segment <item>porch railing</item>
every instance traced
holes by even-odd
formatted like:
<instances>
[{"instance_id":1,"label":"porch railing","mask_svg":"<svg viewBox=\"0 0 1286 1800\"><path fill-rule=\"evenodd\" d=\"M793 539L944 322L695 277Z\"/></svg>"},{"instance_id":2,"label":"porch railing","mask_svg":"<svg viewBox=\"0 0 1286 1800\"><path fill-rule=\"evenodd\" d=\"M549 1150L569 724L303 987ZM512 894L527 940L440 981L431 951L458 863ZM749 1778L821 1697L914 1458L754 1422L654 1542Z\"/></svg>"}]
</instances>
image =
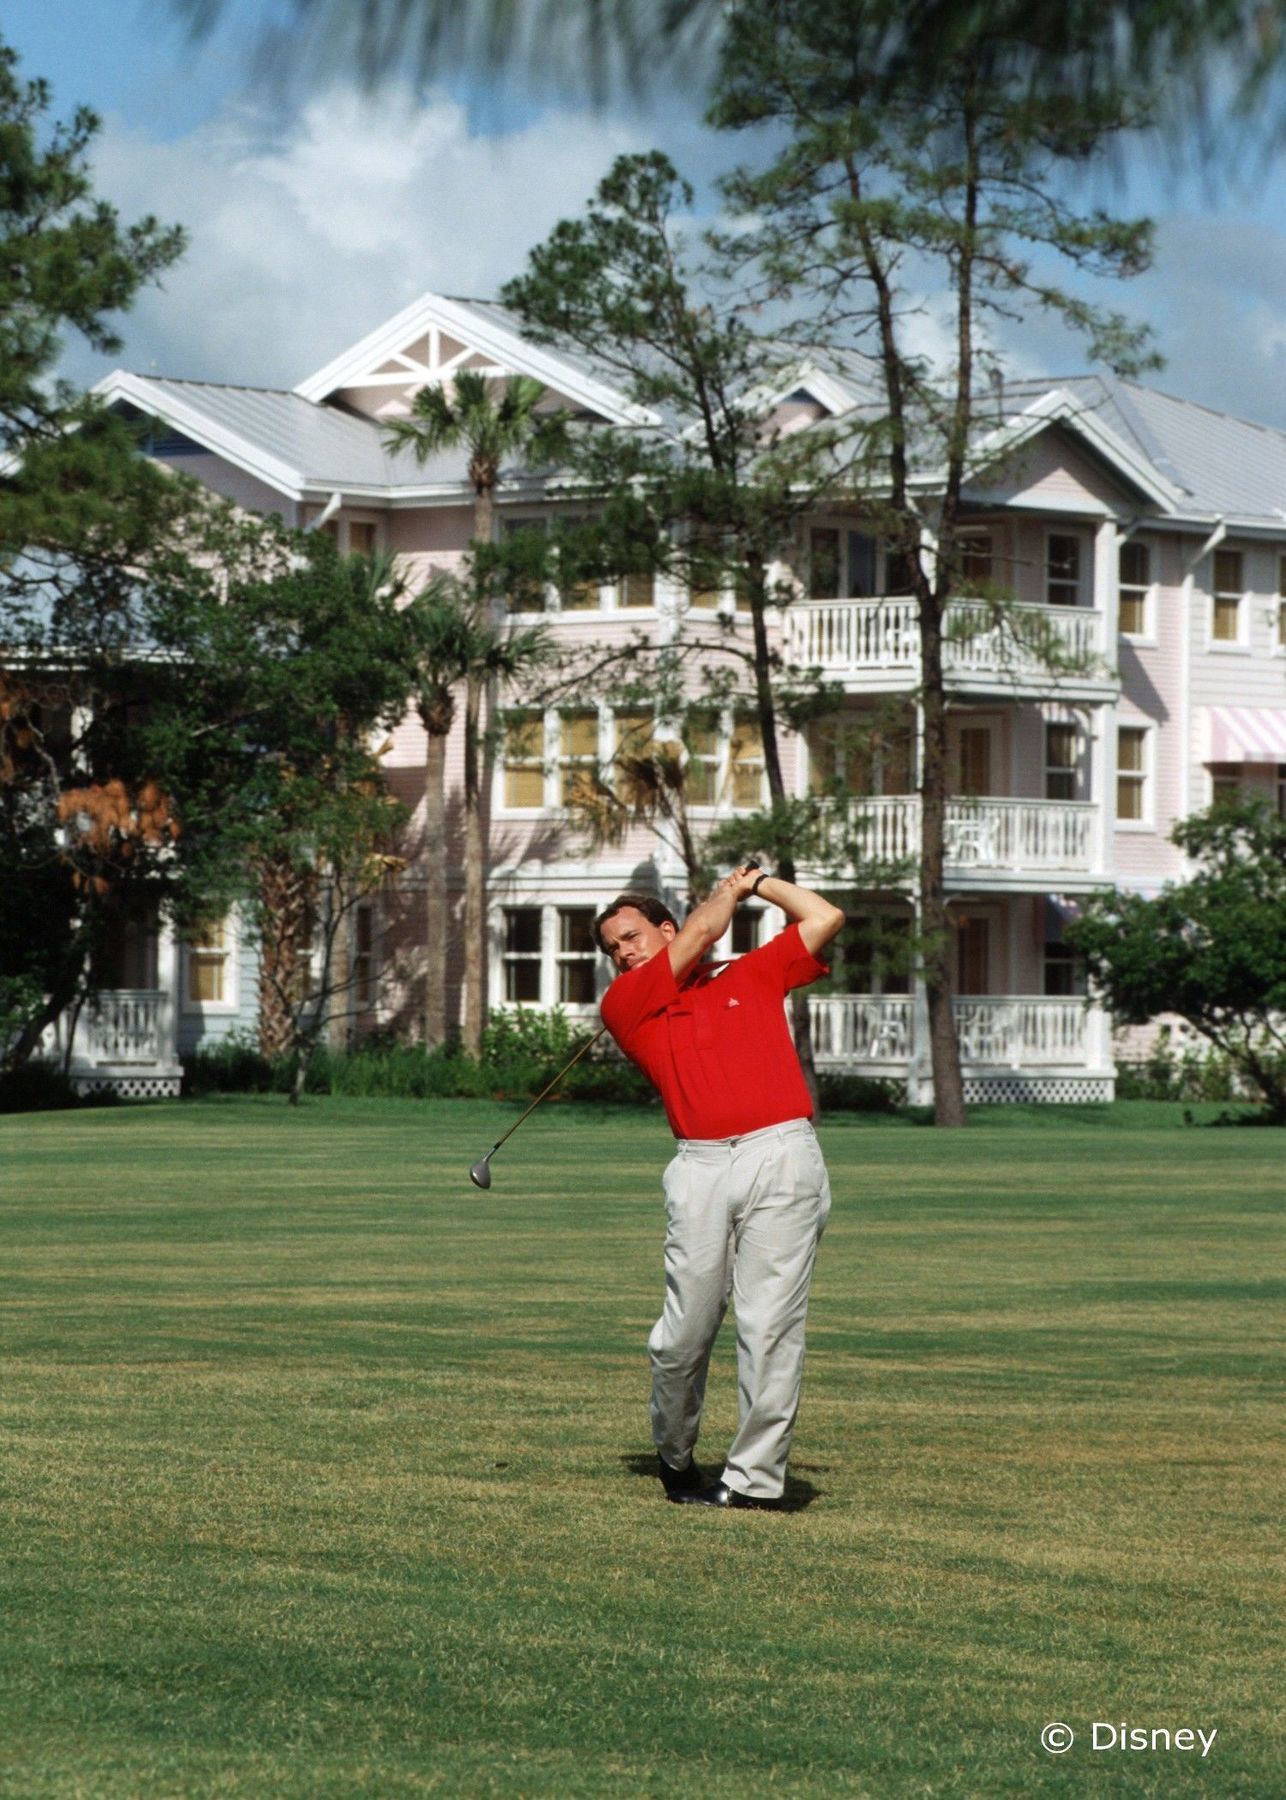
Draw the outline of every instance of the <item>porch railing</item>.
<instances>
[{"instance_id":1,"label":"porch railing","mask_svg":"<svg viewBox=\"0 0 1286 1800\"><path fill-rule=\"evenodd\" d=\"M1090 1015L1082 999L1074 997L985 996L955 998L953 1005L964 1065L994 1067L1085 1066L1090 1058ZM869 1064L903 1070L918 1051L913 1001L907 996L831 995L810 998L815 1058L820 1065Z\"/></svg>"},{"instance_id":2,"label":"porch railing","mask_svg":"<svg viewBox=\"0 0 1286 1800\"><path fill-rule=\"evenodd\" d=\"M1087 873L1093 871L1095 804L1086 802L1054 801L1002 798L974 798L949 801L945 826L946 863L958 870ZM876 797L862 803L856 841L861 852L872 861L887 863L907 860L918 855L920 839L920 802L917 795Z\"/></svg>"},{"instance_id":3,"label":"porch railing","mask_svg":"<svg viewBox=\"0 0 1286 1800\"><path fill-rule=\"evenodd\" d=\"M86 1007L79 1023L76 1047L85 1059L95 1064L151 1064L160 1060L162 1051L162 1008L165 997L161 990L132 989L100 992L93 1007Z\"/></svg>"},{"instance_id":4,"label":"porch railing","mask_svg":"<svg viewBox=\"0 0 1286 1800\"><path fill-rule=\"evenodd\" d=\"M1051 667L1066 665L1084 679L1104 650L1103 614L1088 608L1012 604L1001 615L981 601L959 600L949 605L943 655L948 674L1006 675L1024 678L1049 675ZM915 600L908 598L799 601L786 610L783 623L785 649L793 661L832 673L867 671L919 671L919 626Z\"/></svg>"}]
</instances>

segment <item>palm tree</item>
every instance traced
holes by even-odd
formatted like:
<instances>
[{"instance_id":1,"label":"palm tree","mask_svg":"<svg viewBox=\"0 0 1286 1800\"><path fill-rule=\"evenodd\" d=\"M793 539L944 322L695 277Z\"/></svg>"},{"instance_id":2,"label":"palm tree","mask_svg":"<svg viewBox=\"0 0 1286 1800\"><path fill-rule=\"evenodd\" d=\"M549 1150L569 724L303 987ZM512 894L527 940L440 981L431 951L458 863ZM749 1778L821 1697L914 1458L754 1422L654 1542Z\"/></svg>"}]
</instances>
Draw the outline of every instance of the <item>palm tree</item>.
<instances>
[{"instance_id":1,"label":"palm tree","mask_svg":"<svg viewBox=\"0 0 1286 1800\"><path fill-rule=\"evenodd\" d=\"M471 582L439 576L439 599L449 591L442 582L454 582L452 604L463 632L464 660L446 661L419 704L430 740L426 761L426 803L431 782L437 783L426 821L426 853L444 869L445 820L442 794L445 736L454 720L453 678L465 681L464 808L465 840L465 989L464 1048L479 1055L486 1012L485 930L487 846L483 818L483 712L492 713L495 688L544 656L543 635L532 632L516 634L498 623L487 576L480 570L478 551L492 544L495 491L507 462L527 467L557 460L566 444L566 415L536 412L545 390L535 378L515 374L500 387L476 371L464 370L454 377L450 394L443 386L420 389L407 418L390 422L383 433L389 448L411 448L421 463L439 450L465 446L475 499ZM430 982L436 959L444 987L445 939L439 953L434 933L445 928L431 921L428 948ZM445 920L445 891L438 891L436 917ZM430 985L426 1011L435 1004ZM430 884L440 879L430 868Z\"/></svg>"}]
</instances>

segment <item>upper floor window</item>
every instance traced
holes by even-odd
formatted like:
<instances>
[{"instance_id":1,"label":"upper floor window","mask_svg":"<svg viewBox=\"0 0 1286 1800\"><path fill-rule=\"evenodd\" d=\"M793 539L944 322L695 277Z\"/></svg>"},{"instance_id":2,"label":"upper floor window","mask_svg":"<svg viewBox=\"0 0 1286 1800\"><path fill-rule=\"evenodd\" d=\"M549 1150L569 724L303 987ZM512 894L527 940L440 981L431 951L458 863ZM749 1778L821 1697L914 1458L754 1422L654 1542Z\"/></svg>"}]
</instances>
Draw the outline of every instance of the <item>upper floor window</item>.
<instances>
[{"instance_id":1,"label":"upper floor window","mask_svg":"<svg viewBox=\"0 0 1286 1800\"><path fill-rule=\"evenodd\" d=\"M819 793L837 784L847 792L862 796L900 795L914 791L915 740L914 723L910 717L874 718L857 713L813 721L806 729L812 792Z\"/></svg>"},{"instance_id":2,"label":"upper floor window","mask_svg":"<svg viewBox=\"0 0 1286 1800\"><path fill-rule=\"evenodd\" d=\"M505 721L502 762L503 802L505 807L513 809L539 808L544 805L544 720L539 713L518 713L509 715Z\"/></svg>"},{"instance_id":3,"label":"upper floor window","mask_svg":"<svg viewBox=\"0 0 1286 1800\"><path fill-rule=\"evenodd\" d=\"M1117 816L1119 821L1142 824L1148 816L1147 799L1148 770L1147 766L1148 732L1146 728L1120 726L1117 735Z\"/></svg>"},{"instance_id":4,"label":"upper floor window","mask_svg":"<svg viewBox=\"0 0 1286 1800\"><path fill-rule=\"evenodd\" d=\"M910 582L905 560L882 553L875 537L865 532L832 526L815 526L808 532L807 583L808 596L813 599L870 598L910 591Z\"/></svg>"},{"instance_id":5,"label":"upper floor window","mask_svg":"<svg viewBox=\"0 0 1286 1800\"><path fill-rule=\"evenodd\" d=\"M706 718L689 721L683 735L687 758L684 775L684 795L688 806L712 806L716 804L719 789L720 735L718 720Z\"/></svg>"},{"instance_id":6,"label":"upper floor window","mask_svg":"<svg viewBox=\"0 0 1286 1800\"><path fill-rule=\"evenodd\" d=\"M992 533L987 531L968 531L960 537L960 572L963 583L970 588L984 587L992 582L994 567L994 542Z\"/></svg>"},{"instance_id":7,"label":"upper floor window","mask_svg":"<svg viewBox=\"0 0 1286 1800\"><path fill-rule=\"evenodd\" d=\"M1053 800L1072 800L1076 799L1078 755L1077 728L1069 723L1047 722L1045 728L1045 798Z\"/></svg>"},{"instance_id":8,"label":"upper floor window","mask_svg":"<svg viewBox=\"0 0 1286 1800\"><path fill-rule=\"evenodd\" d=\"M837 527L816 527L809 532L808 592L811 599L828 599L840 597L842 591L841 534Z\"/></svg>"},{"instance_id":9,"label":"upper floor window","mask_svg":"<svg viewBox=\"0 0 1286 1800\"><path fill-rule=\"evenodd\" d=\"M1063 533L1050 533L1047 540L1046 575L1046 598L1049 605L1074 606L1081 602L1081 543L1079 537Z\"/></svg>"},{"instance_id":10,"label":"upper floor window","mask_svg":"<svg viewBox=\"0 0 1286 1800\"><path fill-rule=\"evenodd\" d=\"M764 756L761 732L757 721L742 718L735 720L729 742L728 775L729 800L735 808L755 808L761 803L764 779Z\"/></svg>"},{"instance_id":11,"label":"upper floor window","mask_svg":"<svg viewBox=\"0 0 1286 1800\"><path fill-rule=\"evenodd\" d=\"M596 711L562 713L559 720L559 800L561 805L568 806L587 799L593 791L595 768L598 756L598 715Z\"/></svg>"},{"instance_id":12,"label":"upper floor window","mask_svg":"<svg viewBox=\"0 0 1286 1800\"><path fill-rule=\"evenodd\" d=\"M1148 635L1147 624L1148 599L1151 582L1149 545L1132 540L1121 545L1119 552L1119 631L1121 635L1142 637Z\"/></svg>"},{"instance_id":13,"label":"upper floor window","mask_svg":"<svg viewBox=\"0 0 1286 1800\"><path fill-rule=\"evenodd\" d=\"M1280 555L1278 559L1278 598L1275 646L1278 650L1286 650L1286 555Z\"/></svg>"},{"instance_id":14,"label":"upper floor window","mask_svg":"<svg viewBox=\"0 0 1286 1800\"><path fill-rule=\"evenodd\" d=\"M507 608L514 613L546 611L547 597L543 574L538 571L540 545L538 540L548 535L548 519L541 516L514 517L506 515L501 522L501 532L512 546L513 540L526 537L531 546L530 567L524 554L518 566L510 571L507 595Z\"/></svg>"},{"instance_id":15,"label":"upper floor window","mask_svg":"<svg viewBox=\"0 0 1286 1800\"><path fill-rule=\"evenodd\" d=\"M1212 589L1211 640L1216 643L1235 644L1241 642L1244 593L1243 555L1241 551L1219 549L1213 553Z\"/></svg>"},{"instance_id":16,"label":"upper floor window","mask_svg":"<svg viewBox=\"0 0 1286 1800\"><path fill-rule=\"evenodd\" d=\"M1043 988L1045 996L1058 997L1082 996L1087 992L1085 963L1068 945L1060 941L1047 941L1044 947L1043 970Z\"/></svg>"},{"instance_id":17,"label":"upper floor window","mask_svg":"<svg viewBox=\"0 0 1286 1800\"><path fill-rule=\"evenodd\" d=\"M651 570L628 573L621 577L618 583L618 606L625 609L653 608L656 604L655 575Z\"/></svg>"}]
</instances>

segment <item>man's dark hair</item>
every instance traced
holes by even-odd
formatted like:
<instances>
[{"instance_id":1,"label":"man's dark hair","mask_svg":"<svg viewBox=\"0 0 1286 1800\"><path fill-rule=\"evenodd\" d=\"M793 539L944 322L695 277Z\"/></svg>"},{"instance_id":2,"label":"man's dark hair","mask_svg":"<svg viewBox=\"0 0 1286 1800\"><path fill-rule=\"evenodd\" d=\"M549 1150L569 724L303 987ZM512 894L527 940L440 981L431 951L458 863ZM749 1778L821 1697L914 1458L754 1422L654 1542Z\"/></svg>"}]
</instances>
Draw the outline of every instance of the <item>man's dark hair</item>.
<instances>
[{"instance_id":1,"label":"man's dark hair","mask_svg":"<svg viewBox=\"0 0 1286 1800\"><path fill-rule=\"evenodd\" d=\"M594 920L591 928L594 941L599 951L608 954L601 935L601 928L607 921L621 910L627 908L637 909L650 923L658 926L668 921L678 929L678 924L669 908L655 896L644 893L628 892L617 896Z\"/></svg>"}]
</instances>

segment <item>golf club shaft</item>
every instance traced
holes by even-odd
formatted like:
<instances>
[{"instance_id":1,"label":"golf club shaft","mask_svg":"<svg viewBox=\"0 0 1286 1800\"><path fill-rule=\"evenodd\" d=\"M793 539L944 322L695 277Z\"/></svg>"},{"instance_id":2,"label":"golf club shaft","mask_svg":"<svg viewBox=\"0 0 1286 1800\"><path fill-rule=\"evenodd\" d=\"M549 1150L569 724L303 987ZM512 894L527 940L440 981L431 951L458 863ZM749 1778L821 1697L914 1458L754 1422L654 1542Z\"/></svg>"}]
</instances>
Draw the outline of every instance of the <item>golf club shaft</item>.
<instances>
[{"instance_id":1,"label":"golf club shaft","mask_svg":"<svg viewBox=\"0 0 1286 1800\"><path fill-rule=\"evenodd\" d=\"M581 1058L585 1056L607 1029L604 1025L577 1052L532 1102L521 1116L492 1148L488 1155L494 1154L535 1109Z\"/></svg>"}]
</instances>

